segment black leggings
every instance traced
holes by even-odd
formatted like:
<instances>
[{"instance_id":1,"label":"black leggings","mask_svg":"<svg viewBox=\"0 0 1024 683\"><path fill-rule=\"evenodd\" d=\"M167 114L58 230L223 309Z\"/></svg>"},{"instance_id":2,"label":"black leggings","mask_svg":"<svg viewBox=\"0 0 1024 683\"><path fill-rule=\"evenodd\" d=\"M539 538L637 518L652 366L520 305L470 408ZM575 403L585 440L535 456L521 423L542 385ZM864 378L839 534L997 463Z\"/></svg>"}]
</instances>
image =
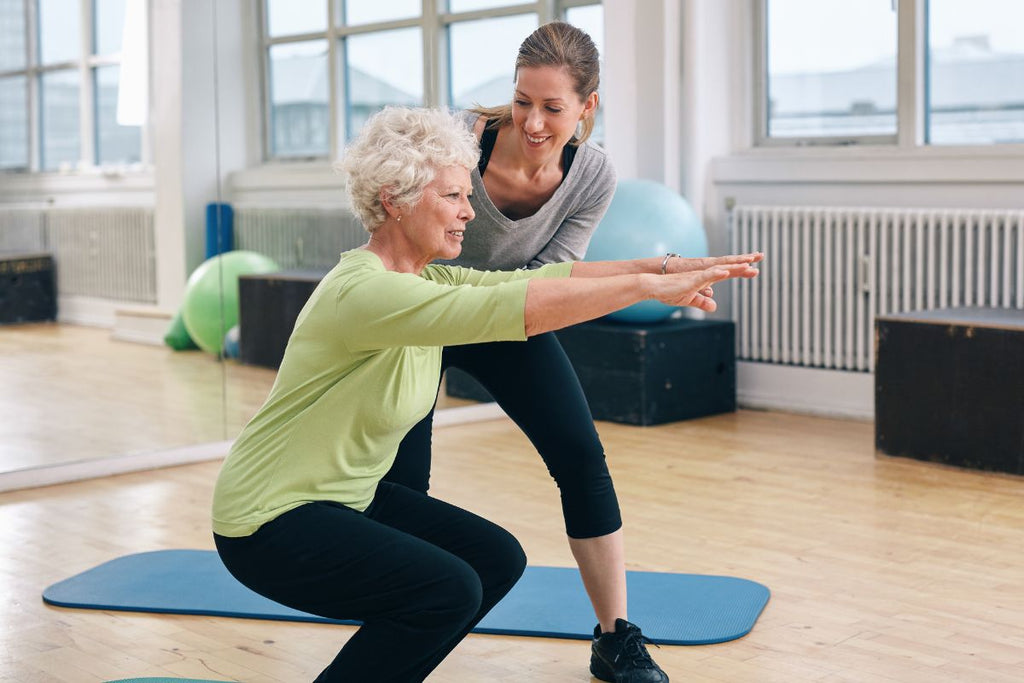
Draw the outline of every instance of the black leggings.
<instances>
[{"instance_id":1,"label":"black leggings","mask_svg":"<svg viewBox=\"0 0 1024 683\"><path fill-rule=\"evenodd\" d=\"M315 681L324 683L338 681L421 682L515 584L526 567L526 557L518 541L501 527L459 508L399 486L382 482L370 507L363 513L333 502L311 502L283 514L245 538L214 536L219 555L232 575L255 592L287 606L327 618L363 621L362 625Z\"/></svg>"},{"instance_id":2,"label":"black leggings","mask_svg":"<svg viewBox=\"0 0 1024 683\"><path fill-rule=\"evenodd\" d=\"M509 417L520 427L538 451L559 488L566 531L571 538L590 538L608 534L621 528L621 518L613 483L607 468L603 447L596 431L588 404L572 365L554 334L548 333L532 337L524 342L497 342L444 348L442 368L456 367L470 374L484 386ZM385 479L422 492L428 491L431 460L431 436L433 416L432 412L406 435L401 444L395 463Z\"/></svg>"}]
</instances>

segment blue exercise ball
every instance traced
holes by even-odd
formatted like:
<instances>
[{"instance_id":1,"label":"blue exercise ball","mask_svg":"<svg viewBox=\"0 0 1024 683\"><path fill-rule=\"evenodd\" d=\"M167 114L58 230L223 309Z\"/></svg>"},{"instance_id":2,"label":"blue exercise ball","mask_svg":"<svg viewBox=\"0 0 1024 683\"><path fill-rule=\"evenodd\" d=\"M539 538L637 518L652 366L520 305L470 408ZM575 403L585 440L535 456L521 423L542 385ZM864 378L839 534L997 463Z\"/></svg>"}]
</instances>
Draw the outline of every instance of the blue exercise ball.
<instances>
[{"instance_id":1,"label":"blue exercise ball","mask_svg":"<svg viewBox=\"0 0 1024 683\"><path fill-rule=\"evenodd\" d=\"M618 183L608 210L592 237L585 259L589 261L616 260L664 256L667 252L674 252L688 258L706 257L708 253L707 238L700 220L686 199L663 184L654 181L639 179L621 179ZM677 308L653 300L638 303L611 314L607 318L620 322L640 324L662 321L670 317Z\"/></svg>"},{"instance_id":2,"label":"blue exercise ball","mask_svg":"<svg viewBox=\"0 0 1024 683\"><path fill-rule=\"evenodd\" d=\"M238 323L239 311L238 278L242 275L273 272L279 270L278 265L270 258L256 252L239 250L226 252L206 260L191 274L187 281L181 313L188 334L202 350L215 354L221 354L226 333Z\"/></svg>"},{"instance_id":3,"label":"blue exercise ball","mask_svg":"<svg viewBox=\"0 0 1024 683\"><path fill-rule=\"evenodd\" d=\"M239 325L236 324L225 334L223 342L223 356L230 359L236 359L239 357L240 331Z\"/></svg>"}]
</instances>

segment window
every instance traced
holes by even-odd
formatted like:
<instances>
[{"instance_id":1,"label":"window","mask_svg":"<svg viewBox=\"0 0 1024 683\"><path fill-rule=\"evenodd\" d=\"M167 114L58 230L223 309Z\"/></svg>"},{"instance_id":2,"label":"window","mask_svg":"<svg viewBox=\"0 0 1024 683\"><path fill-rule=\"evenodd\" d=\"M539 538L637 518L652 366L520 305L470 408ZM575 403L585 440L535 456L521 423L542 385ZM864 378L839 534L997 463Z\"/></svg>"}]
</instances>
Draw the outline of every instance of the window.
<instances>
[{"instance_id":1,"label":"window","mask_svg":"<svg viewBox=\"0 0 1024 683\"><path fill-rule=\"evenodd\" d=\"M600 51L603 31L603 10L596 0L531 1L527 0L391 0L264 0L263 57L265 80L265 158L280 160L332 158L355 136L369 116L387 105L463 107L501 104L511 100L515 56L520 42L542 22L560 18L580 26L592 36ZM599 117L594 139L602 128ZM437 7L435 16L427 10Z\"/></svg>"},{"instance_id":2,"label":"window","mask_svg":"<svg viewBox=\"0 0 1024 683\"><path fill-rule=\"evenodd\" d=\"M847 144L959 144L975 145L1024 142L1024 38L1017 29L1024 20L1024 4L1016 0L902 0L865 0L855 3L844 0L763 0L761 5L758 143L766 145Z\"/></svg>"},{"instance_id":3,"label":"window","mask_svg":"<svg viewBox=\"0 0 1024 683\"><path fill-rule=\"evenodd\" d=\"M933 144L991 144L1024 142L1024 36L1019 28L1024 25L1024 3L1016 0L931 0L928 9L928 60L927 141Z\"/></svg>"},{"instance_id":4,"label":"window","mask_svg":"<svg viewBox=\"0 0 1024 683\"><path fill-rule=\"evenodd\" d=\"M137 2L144 10L145 0L0 0L0 171L53 171L92 166L133 164L142 161L141 127L118 123L118 102L127 96L121 84L122 45L128 4ZM142 17L143 29L134 34L144 35L144 14L135 11L132 18ZM82 26L88 19L92 30L82 32ZM89 34L88 44L83 44L83 32Z\"/></svg>"}]
</instances>

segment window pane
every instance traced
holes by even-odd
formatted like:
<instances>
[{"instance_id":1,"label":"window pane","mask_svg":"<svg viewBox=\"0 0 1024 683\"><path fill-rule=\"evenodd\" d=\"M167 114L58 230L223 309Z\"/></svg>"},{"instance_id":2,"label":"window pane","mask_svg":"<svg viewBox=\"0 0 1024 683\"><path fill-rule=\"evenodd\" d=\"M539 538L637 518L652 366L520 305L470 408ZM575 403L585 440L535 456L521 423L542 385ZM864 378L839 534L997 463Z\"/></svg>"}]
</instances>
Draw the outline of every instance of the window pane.
<instances>
[{"instance_id":1,"label":"window pane","mask_svg":"<svg viewBox=\"0 0 1024 683\"><path fill-rule=\"evenodd\" d=\"M767 23L767 130L769 137L798 137L894 135L896 131L896 55L897 36L896 13L891 0L768 0Z\"/></svg>"},{"instance_id":2,"label":"window pane","mask_svg":"<svg viewBox=\"0 0 1024 683\"><path fill-rule=\"evenodd\" d=\"M28 140L29 136L28 121L27 79L23 76L0 79L0 169L26 169L28 165Z\"/></svg>"},{"instance_id":3,"label":"window pane","mask_svg":"<svg viewBox=\"0 0 1024 683\"><path fill-rule=\"evenodd\" d=\"M987 144L1024 142L1024 34L1020 30L1024 23L1024 4L1018 0L975 0L967 4L960 0L931 0L929 7L929 94L928 141L934 144Z\"/></svg>"},{"instance_id":4,"label":"window pane","mask_svg":"<svg viewBox=\"0 0 1024 683\"><path fill-rule=\"evenodd\" d=\"M271 155L281 157L327 156L329 152L329 138L328 47L326 39L271 46L269 51L270 67L271 138Z\"/></svg>"},{"instance_id":5,"label":"window pane","mask_svg":"<svg viewBox=\"0 0 1024 683\"><path fill-rule=\"evenodd\" d=\"M464 108L478 104L485 106L492 106L511 102L514 88L514 66L519 47L523 40L538 27L538 16L531 13L502 18L453 23L449 28L451 72L449 104L457 108Z\"/></svg>"},{"instance_id":6,"label":"window pane","mask_svg":"<svg viewBox=\"0 0 1024 683\"><path fill-rule=\"evenodd\" d=\"M505 7L525 4L529 4L533 0L449 0L449 11L453 13L484 9L488 9ZM524 34L523 38L527 37Z\"/></svg>"},{"instance_id":7,"label":"window pane","mask_svg":"<svg viewBox=\"0 0 1024 683\"><path fill-rule=\"evenodd\" d=\"M95 54L101 55L119 53L121 49L126 0L95 0Z\"/></svg>"},{"instance_id":8,"label":"window pane","mask_svg":"<svg viewBox=\"0 0 1024 683\"><path fill-rule=\"evenodd\" d=\"M418 106L423 104L423 69L421 32L417 27L390 31L352 36L347 39L346 102L347 134L350 139L356 135L370 115L389 104L398 105Z\"/></svg>"},{"instance_id":9,"label":"window pane","mask_svg":"<svg viewBox=\"0 0 1024 683\"><path fill-rule=\"evenodd\" d=\"M327 4L329 0L266 0L268 34L272 37L319 32L325 32L327 28Z\"/></svg>"},{"instance_id":10,"label":"window pane","mask_svg":"<svg viewBox=\"0 0 1024 683\"><path fill-rule=\"evenodd\" d=\"M25 9L24 0L0 0L0 71L7 70L23 69L26 65L26 46Z\"/></svg>"},{"instance_id":11,"label":"window pane","mask_svg":"<svg viewBox=\"0 0 1024 683\"><path fill-rule=\"evenodd\" d=\"M117 123L117 110L120 67L115 65L96 68L95 74L96 130L96 161L98 165L109 164L126 164L139 162L141 157L141 129L137 126L122 126Z\"/></svg>"},{"instance_id":12,"label":"window pane","mask_svg":"<svg viewBox=\"0 0 1024 683\"><path fill-rule=\"evenodd\" d=\"M344 23L350 26L385 21L413 18L421 15L421 0L390 0L386 3L379 0L345 0Z\"/></svg>"},{"instance_id":13,"label":"window pane","mask_svg":"<svg viewBox=\"0 0 1024 683\"><path fill-rule=\"evenodd\" d=\"M80 19L77 3L70 3L66 0L39 0L39 32L40 60L44 64L76 60L80 59L81 53L80 28Z\"/></svg>"},{"instance_id":14,"label":"window pane","mask_svg":"<svg viewBox=\"0 0 1024 683\"><path fill-rule=\"evenodd\" d=\"M42 150L41 163L42 170L58 170L63 165L77 166L80 157L79 134L79 79L77 70L63 70L44 73L40 80Z\"/></svg>"},{"instance_id":15,"label":"window pane","mask_svg":"<svg viewBox=\"0 0 1024 683\"><path fill-rule=\"evenodd\" d=\"M566 21L586 32L594 42L601 57L602 76L604 69L604 47L603 43L604 31L604 13L602 5L590 5L579 7L571 8L566 11ZM595 116L595 125L591 139L599 143L604 143L604 125L603 106L599 106L598 110ZM599 95L603 99L604 92L603 87L599 86Z\"/></svg>"}]
</instances>

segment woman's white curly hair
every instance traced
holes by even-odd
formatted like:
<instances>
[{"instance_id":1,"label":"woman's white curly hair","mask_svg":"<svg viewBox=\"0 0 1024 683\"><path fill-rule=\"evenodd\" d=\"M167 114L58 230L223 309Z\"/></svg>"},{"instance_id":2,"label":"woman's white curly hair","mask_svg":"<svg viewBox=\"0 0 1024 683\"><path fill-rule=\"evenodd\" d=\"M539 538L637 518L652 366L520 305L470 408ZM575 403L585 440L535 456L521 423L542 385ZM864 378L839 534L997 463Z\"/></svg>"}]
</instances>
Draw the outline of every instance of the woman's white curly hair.
<instances>
[{"instance_id":1,"label":"woman's white curly hair","mask_svg":"<svg viewBox=\"0 0 1024 683\"><path fill-rule=\"evenodd\" d=\"M419 201L425 188L434 178L439 169L457 165L471 170L479 158L479 147L474 135L456 115L442 109L395 107L390 105L369 118L355 140L348 147L344 157L334 168L344 174L351 206L370 234L385 222L387 215L382 203L382 192L394 206L411 206Z\"/></svg>"}]
</instances>

